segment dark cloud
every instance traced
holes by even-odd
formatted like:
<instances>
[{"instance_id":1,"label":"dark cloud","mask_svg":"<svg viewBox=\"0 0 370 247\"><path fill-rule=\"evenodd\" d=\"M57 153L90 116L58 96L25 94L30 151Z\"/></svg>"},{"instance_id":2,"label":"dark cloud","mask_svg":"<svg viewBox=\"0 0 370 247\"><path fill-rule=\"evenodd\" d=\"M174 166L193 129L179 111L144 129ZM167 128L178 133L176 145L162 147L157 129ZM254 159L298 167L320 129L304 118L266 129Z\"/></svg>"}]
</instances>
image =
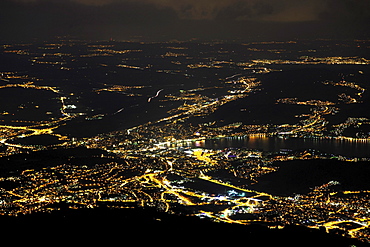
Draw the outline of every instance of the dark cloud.
<instances>
[{"instance_id":1,"label":"dark cloud","mask_svg":"<svg viewBox=\"0 0 370 247\"><path fill-rule=\"evenodd\" d=\"M234 19L241 20L279 21L284 22L309 21L313 21L323 17L327 14L337 16L354 16L360 10L362 10L361 15L369 15L369 0L12 0L19 3L34 3L41 2L45 3L49 2L66 4L75 3L88 6L102 7L102 6L122 4L143 4L155 6L158 8L168 8L176 12L180 19L205 20L212 20L217 18L220 13L226 10L237 10Z\"/></svg>"},{"instance_id":2,"label":"dark cloud","mask_svg":"<svg viewBox=\"0 0 370 247\"><path fill-rule=\"evenodd\" d=\"M159 9L164 8L168 8L176 12L180 19L207 20L212 20L217 18L220 13L229 10L233 10L236 15L232 18L239 20L279 21L284 22L309 21L332 18L368 18L370 15L370 0L12 0L13 2L26 4L49 3L70 5L72 3L88 6L103 7L101 6L136 4L156 6Z\"/></svg>"},{"instance_id":3,"label":"dark cloud","mask_svg":"<svg viewBox=\"0 0 370 247\"><path fill-rule=\"evenodd\" d=\"M370 0L326 0L326 8L320 12L320 19L324 20L333 21L344 21L348 22L359 21L369 21L370 17Z\"/></svg>"},{"instance_id":4,"label":"dark cloud","mask_svg":"<svg viewBox=\"0 0 370 247\"><path fill-rule=\"evenodd\" d=\"M370 0L364 0L0 0L0 27L3 34L11 36L21 37L33 36L37 37L68 34L84 36L93 38L122 37L133 35L180 38L193 37L226 38L231 40L235 37L243 38L247 37L288 38L298 35L302 37L319 37L323 35L348 35L355 36L359 34L370 36L367 26L370 19Z\"/></svg>"}]
</instances>

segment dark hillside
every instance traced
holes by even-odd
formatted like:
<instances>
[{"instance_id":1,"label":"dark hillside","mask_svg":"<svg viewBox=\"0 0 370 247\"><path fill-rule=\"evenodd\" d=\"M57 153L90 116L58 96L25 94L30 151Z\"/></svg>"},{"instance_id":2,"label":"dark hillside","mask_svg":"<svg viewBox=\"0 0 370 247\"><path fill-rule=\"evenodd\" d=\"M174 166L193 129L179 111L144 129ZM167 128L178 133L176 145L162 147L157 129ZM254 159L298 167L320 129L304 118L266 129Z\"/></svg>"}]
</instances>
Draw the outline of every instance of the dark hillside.
<instances>
[{"instance_id":1,"label":"dark hillside","mask_svg":"<svg viewBox=\"0 0 370 247\"><path fill-rule=\"evenodd\" d=\"M105 246L112 244L123 244L129 242L137 244L159 244L172 245L180 243L185 243L197 245L204 244L208 246L222 242L228 245L241 243L245 246L273 246L277 245L292 246L300 246L304 244L308 246L340 246L347 247L352 245L359 246L367 246L355 240L325 233L321 231L295 226L288 226L282 230L269 229L263 226L253 225L248 226L214 222L196 217L173 215L157 211L151 208L121 209L109 209L105 208L72 210L66 209L48 214L42 213L16 217L0 217L2 224L8 226L6 231L16 233L20 236L24 234L33 236L32 240L41 239L62 242L70 242L88 244L92 243L97 244L101 243Z\"/></svg>"}]
</instances>

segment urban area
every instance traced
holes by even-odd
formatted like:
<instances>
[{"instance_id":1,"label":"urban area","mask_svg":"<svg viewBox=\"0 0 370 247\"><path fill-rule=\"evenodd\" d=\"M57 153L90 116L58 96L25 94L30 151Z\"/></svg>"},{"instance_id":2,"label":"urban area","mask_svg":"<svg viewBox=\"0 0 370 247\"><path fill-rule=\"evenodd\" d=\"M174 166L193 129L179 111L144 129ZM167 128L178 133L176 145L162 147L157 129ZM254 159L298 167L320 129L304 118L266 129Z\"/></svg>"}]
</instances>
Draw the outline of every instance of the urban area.
<instances>
[{"instance_id":1,"label":"urban area","mask_svg":"<svg viewBox=\"0 0 370 247\"><path fill-rule=\"evenodd\" d=\"M274 175L294 161L312 165L316 162L336 162L348 174L370 162L370 156L349 155L307 148L279 148L272 150L242 146L225 145L224 143L265 143L294 140L339 143L361 146L365 151L370 149L370 115L365 113L369 103L368 85L362 81L369 77L369 57L331 55L334 51L326 52L308 48L298 49L297 41L281 42L267 42L233 45L214 42L203 44L192 42L142 43L110 41L100 42L89 42L60 38L56 43L24 44L5 44L0 47L1 56L12 59L13 63L0 72L0 159L15 160L24 166L15 167L10 164L0 168L0 214L13 216L58 210L61 202L74 209L99 207L126 208L149 206L173 214L180 212L227 223L246 224L256 223L273 228L282 228L290 224L320 229L370 243L370 184L345 187L347 182L324 177L316 185L308 181L292 185L291 192L268 187L267 182L274 183ZM313 92L303 92L307 85L295 89L285 81L270 85L268 80L287 71L311 68L316 65L321 70L336 70L311 81ZM84 160L75 154L42 162L42 166L31 162L33 154L75 149L85 150L88 154ZM350 45L368 47L370 41L355 41ZM264 112L264 106L276 108L276 112ZM297 49L293 54L289 51L292 45ZM256 105L249 107L248 99ZM264 120L269 113L272 118ZM280 117L290 115L286 120ZM271 181L264 180L269 175Z\"/></svg>"}]
</instances>

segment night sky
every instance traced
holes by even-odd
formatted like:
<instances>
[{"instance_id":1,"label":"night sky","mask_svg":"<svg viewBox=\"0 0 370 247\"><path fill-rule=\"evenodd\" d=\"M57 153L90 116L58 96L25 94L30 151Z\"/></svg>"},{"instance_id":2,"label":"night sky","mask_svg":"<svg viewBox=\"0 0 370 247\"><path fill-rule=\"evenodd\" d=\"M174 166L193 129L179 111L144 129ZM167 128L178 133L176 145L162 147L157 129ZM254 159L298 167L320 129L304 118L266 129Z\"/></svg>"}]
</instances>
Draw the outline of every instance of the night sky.
<instances>
[{"instance_id":1,"label":"night sky","mask_svg":"<svg viewBox=\"0 0 370 247\"><path fill-rule=\"evenodd\" d=\"M50 39L56 36L72 36L78 38L101 40L113 38L117 40L134 39L142 40L165 41L174 39L185 40L193 38L209 40L213 39L253 41L264 40L283 40L301 38L307 39L326 38L351 38L361 39L370 37L370 32L368 26L370 22L370 0L364 0L0 0L0 41L13 40Z\"/></svg>"}]
</instances>

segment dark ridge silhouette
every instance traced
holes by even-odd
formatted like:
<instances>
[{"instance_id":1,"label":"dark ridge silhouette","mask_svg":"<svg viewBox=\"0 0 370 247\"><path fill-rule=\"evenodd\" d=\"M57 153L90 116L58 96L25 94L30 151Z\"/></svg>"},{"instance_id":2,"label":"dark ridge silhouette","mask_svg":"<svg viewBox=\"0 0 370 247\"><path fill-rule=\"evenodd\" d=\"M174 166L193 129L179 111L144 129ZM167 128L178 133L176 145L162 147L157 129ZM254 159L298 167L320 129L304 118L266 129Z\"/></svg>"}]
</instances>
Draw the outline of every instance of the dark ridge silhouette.
<instances>
[{"instance_id":1,"label":"dark ridge silhouette","mask_svg":"<svg viewBox=\"0 0 370 247\"><path fill-rule=\"evenodd\" d=\"M335 246L343 247L356 246L369 246L357 240L344 237L334 234L328 234L323 231L299 226L287 226L283 229L272 229L259 225L242 225L214 222L208 219L203 219L193 216L170 214L158 211L153 208L112 209L104 207L92 209L69 210L66 203L63 209L49 213L38 213L16 217L6 216L0 216L1 224L7 228L2 233L11 232L24 236L24 234L35 239L39 238L41 233L43 239L51 239L51 241L81 243L87 244L104 242L106 244L122 244L130 240L132 244L155 244L162 243L166 245L181 244L207 244L207 246L220 243L231 244L243 243L244 246L272 246L278 244L286 246Z\"/></svg>"}]
</instances>

